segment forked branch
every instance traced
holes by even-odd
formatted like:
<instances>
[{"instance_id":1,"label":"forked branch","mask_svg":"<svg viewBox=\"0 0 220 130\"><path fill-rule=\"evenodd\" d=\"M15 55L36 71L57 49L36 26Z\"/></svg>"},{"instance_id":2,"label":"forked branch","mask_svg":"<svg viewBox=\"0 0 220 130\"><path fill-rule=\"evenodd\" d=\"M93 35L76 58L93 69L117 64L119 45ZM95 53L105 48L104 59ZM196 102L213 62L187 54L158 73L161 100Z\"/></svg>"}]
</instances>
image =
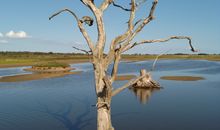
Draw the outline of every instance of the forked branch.
<instances>
[{"instance_id":1,"label":"forked branch","mask_svg":"<svg viewBox=\"0 0 220 130\"><path fill-rule=\"evenodd\" d=\"M109 65L115 57L114 58L117 49L121 48L122 47L117 48L116 49L117 45L121 45L119 44L127 40L132 33L134 27L133 22L135 15L135 9L136 11L135 4L135 0L131 0L131 8L130 15L128 23L128 28L124 34L118 36L114 39L112 41L110 46L110 50L107 57L106 58L107 61L106 62L107 65Z\"/></svg>"},{"instance_id":2,"label":"forked branch","mask_svg":"<svg viewBox=\"0 0 220 130\"><path fill-rule=\"evenodd\" d=\"M152 6L149 14L147 18L146 16L145 20L144 18L143 21L141 20L139 20L135 23L135 27L139 22L141 22L142 21L142 23L139 24L141 25L137 26L137 27L133 32L131 36L127 40L124 44L123 42L122 49L120 50L123 50L129 46L131 41L132 41L137 34L149 23L154 19L154 14L158 1L159 0L154 0L152 4Z\"/></svg>"},{"instance_id":3,"label":"forked branch","mask_svg":"<svg viewBox=\"0 0 220 130\"><path fill-rule=\"evenodd\" d=\"M50 17L49 16L49 20L50 20L56 16L64 12L67 12L71 14L76 20L79 28L81 32L86 40L89 47L91 51L94 51L94 46L91 39L88 34L84 28L82 23L75 13L69 9L65 8L66 9L61 10L54 14Z\"/></svg>"},{"instance_id":4,"label":"forked branch","mask_svg":"<svg viewBox=\"0 0 220 130\"><path fill-rule=\"evenodd\" d=\"M104 0L99 9L103 12L104 11L108 8L110 4L113 4L111 3L115 0Z\"/></svg>"},{"instance_id":5,"label":"forked branch","mask_svg":"<svg viewBox=\"0 0 220 130\"><path fill-rule=\"evenodd\" d=\"M105 44L106 40L106 36L104 26L103 17L103 13L101 9L97 8L91 0L81 0L81 2L89 8L94 15L96 19L97 30L98 34L98 39L96 45L96 50L98 50L98 57L100 58L102 57ZM106 0L107 4L106 2L107 5L111 3L112 0Z\"/></svg>"}]
</instances>

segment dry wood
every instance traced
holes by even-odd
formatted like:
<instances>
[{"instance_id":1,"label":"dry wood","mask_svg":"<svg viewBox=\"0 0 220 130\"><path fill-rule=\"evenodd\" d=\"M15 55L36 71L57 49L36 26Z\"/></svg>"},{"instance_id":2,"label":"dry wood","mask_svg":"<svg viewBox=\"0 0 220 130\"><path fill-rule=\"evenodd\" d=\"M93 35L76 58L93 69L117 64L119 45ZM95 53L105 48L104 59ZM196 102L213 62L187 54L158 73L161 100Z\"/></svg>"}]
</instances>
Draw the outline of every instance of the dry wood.
<instances>
[{"instance_id":1,"label":"dry wood","mask_svg":"<svg viewBox=\"0 0 220 130\"><path fill-rule=\"evenodd\" d=\"M114 96L121 92L127 88L138 82L139 80L146 76L147 75L144 75L139 77L134 80L129 81L129 82L115 90L113 90L112 95L113 96Z\"/></svg>"},{"instance_id":2,"label":"dry wood","mask_svg":"<svg viewBox=\"0 0 220 130\"><path fill-rule=\"evenodd\" d=\"M169 40L176 39L185 39L189 41L189 45L191 49L192 52L196 52L196 51L192 45L192 41L190 37L186 36L173 36L163 39L149 40L144 40L140 42L136 42L132 44L124 50L122 51L124 52L138 45L150 43L155 43L168 42Z\"/></svg>"},{"instance_id":3,"label":"dry wood","mask_svg":"<svg viewBox=\"0 0 220 130\"><path fill-rule=\"evenodd\" d=\"M151 74L146 72L145 68L144 70L143 68L140 72L140 76L142 76L140 77L145 76L139 80L134 84L132 86L136 88L160 88L160 85L155 81L151 78Z\"/></svg>"}]
</instances>

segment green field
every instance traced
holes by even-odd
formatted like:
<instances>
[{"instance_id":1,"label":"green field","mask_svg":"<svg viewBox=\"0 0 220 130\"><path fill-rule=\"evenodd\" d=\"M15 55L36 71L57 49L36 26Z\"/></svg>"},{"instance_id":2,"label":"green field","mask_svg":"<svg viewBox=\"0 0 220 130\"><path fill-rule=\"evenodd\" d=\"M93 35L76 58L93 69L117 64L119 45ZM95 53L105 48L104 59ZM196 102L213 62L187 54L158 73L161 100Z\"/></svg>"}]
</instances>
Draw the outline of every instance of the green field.
<instances>
[{"instance_id":1,"label":"green field","mask_svg":"<svg viewBox=\"0 0 220 130\"><path fill-rule=\"evenodd\" d=\"M77 54L65 53L67 54L61 53L50 53L32 52L0 52L0 67L7 67L18 66L29 65L42 64L50 62L68 63L83 62L88 61L88 55Z\"/></svg>"},{"instance_id":2,"label":"green field","mask_svg":"<svg viewBox=\"0 0 220 130\"><path fill-rule=\"evenodd\" d=\"M56 62L69 64L71 63L88 62L89 60L89 56L84 54L64 53L55 53L49 52L51 53L33 52L0 52L0 67L11 67L18 66L31 65L42 64L50 62ZM192 54L194 55L188 54L167 54L159 57L159 59L190 59L203 60L207 60L220 61L220 55L212 54ZM158 55L139 55L135 54L137 55L122 55L122 60L136 61L145 60L151 60L155 59Z\"/></svg>"}]
</instances>

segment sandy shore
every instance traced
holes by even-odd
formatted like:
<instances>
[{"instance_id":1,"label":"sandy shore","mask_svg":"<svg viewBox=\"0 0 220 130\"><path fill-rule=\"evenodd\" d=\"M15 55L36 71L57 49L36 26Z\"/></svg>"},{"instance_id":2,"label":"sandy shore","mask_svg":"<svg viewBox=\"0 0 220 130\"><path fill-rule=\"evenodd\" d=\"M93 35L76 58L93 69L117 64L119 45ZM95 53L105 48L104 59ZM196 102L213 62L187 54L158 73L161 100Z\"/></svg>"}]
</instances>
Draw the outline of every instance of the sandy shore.
<instances>
[{"instance_id":1,"label":"sandy shore","mask_svg":"<svg viewBox=\"0 0 220 130\"><path fill-rule=\"evenodd\" d=\"M66 75L76 74L80 74L81 72L79 71L77 72L71 72L55 73L40 73L26 74L20 75L8 76L2 77L0 78L0 82L21 82L25 81L38 80L48 78L62 77Z\"/></svg>"},{"instance_id":2,"label":"sandy shore","mask_svg":"<svg viewBox=\"0 0 220 130\"><path fill-rule=\"evenodd\" d=\"M202 77L188 76L164 76L159 78L162 78L160 79L169 80L182 81L195 81L202 80L206 79Z\"/></svg>"},{"instance_id":3,"label":"sandy shore","mask_svg":"<svg viewBox=\"0 0 220 130\"><path fill-rule=\"evenodd\" d=\"M48 78L62 77L68 75L75 74L79 74L82 72L80 71L76 72L69 72L53 73L40 73L26 74L20 75L8 76L2 77L0 78L0 82L21 82L25 81L38 80ZM136 77L135 75L121 75L116 77L116 81L119 81L130 80Z\"/></svg>"}]
</instances>

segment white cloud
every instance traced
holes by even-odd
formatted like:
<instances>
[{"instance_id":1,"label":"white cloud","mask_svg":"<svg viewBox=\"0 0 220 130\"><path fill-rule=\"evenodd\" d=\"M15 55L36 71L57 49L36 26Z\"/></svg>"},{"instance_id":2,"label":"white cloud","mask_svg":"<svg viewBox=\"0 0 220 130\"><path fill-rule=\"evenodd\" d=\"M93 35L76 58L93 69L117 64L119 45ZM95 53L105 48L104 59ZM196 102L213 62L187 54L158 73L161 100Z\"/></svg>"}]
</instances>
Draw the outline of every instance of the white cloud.
<instances>
[{"instance_id":1,"label":"white cloud","mask_svg":"<svg viewBox=\"0 0 220 130\"><path fill-rule=\"evenodd\" d=\"M3 37L3 35L0 31L0 37Z\"/></svg>"},{"instance_id":2,"label":"white cloud","mask_svg":"<svg viewBox=\"0 0 220 130\"><path fill-rule=\"evenodd\" d=\"M5 36L9 38L29 38L30 36L29 37L27 33L23 31L15 32L12 30L8 32L8 34L7 32Z\"/></svg>"},{"instance_id":3,"label":"white cloud","mask_svg":"<svg viewBox=\"0 0 220 130\"><path fill-rule=\"evenodd\" d=\"M6 40L0 40L0 43L8 43L8 41Z\"/></svg>"}]
</instances>

